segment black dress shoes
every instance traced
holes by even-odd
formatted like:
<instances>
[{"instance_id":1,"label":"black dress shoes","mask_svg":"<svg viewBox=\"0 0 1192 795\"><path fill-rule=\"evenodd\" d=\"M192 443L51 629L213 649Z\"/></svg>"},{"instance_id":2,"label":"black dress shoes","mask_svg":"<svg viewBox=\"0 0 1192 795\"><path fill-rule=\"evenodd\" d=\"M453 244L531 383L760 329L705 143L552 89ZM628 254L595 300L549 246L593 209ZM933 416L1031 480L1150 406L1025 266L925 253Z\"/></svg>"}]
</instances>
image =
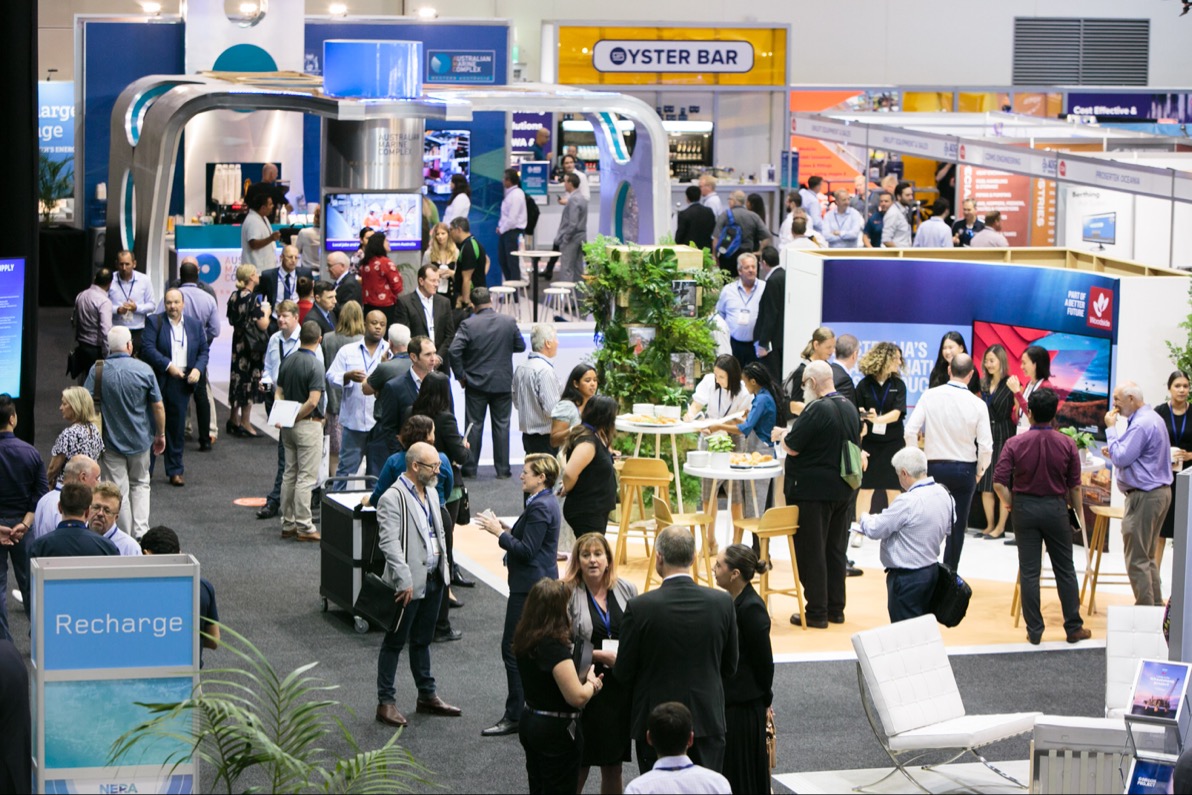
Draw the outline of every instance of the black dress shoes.
<instances>
[{"instance_id":1,"label":"black dress shoes","mask_svg":"<svg viewBox=\"0 0 1192 795\"><path fill-rule=\"evenodd\" d=\"M256 517L261 520L273 518L277 516L279 512L279 505L270 501L265 504L262 508L257 511Z\"/></svg>"},{"instance_id":2,"label":"black dress shoes","mask_svg":"<svg viewBox=\"0 0 1192 795\"><path fill-rule=\"evenodd\" d=\"M464 603L453 596L449 595L449 609L456 609L464 607Z\"/></svg>"},{"instance_id":3,"label":"black dress shoes","mask_svg":"<svg viewBox=\"0 0 1192 795\"><path fill-rule=\"evenodd\" d=\"M807 628L824 629L828 628L829 624L828 620L818 620L809 618L806 621ZM792 614L790 621L791 624L797 626L802 626L801 614Z\"/></svg>"},{"instance_id":4,"label":"black dress shoes","mask_svg":"<svg viewBox=\"0 0 1192 795\"><path fill-rule=\"evenodd\" d=\"M503 718L496 724L488 728L484 729L481 733L483 737L491 737L511 735L517 733L519 729L519 722Z\"/></svg>"},{"instance_id":5,"label":"black dress shoes","mask_svg":"<svg viewBox=\"0 0 1192 795\"><path fill-rule=\"evenodd\" d=\"M468 588L474 588L476 584L474 581L465 577L461 569L457 565L453 567L452 582L451 581L452 586Z\"/></svg>"},{"instance_id":6,"label":"black dress shoes","mask_svg":"<svg viewBox=\"0 0 1192 795\"><path fill-rule=\"evenodd\" d=\"M432 638L432 642L437 643L451 642L460 640L463 635L462 631L451 629L444 631L436 631Z\"/></svg>"}]
</instances>

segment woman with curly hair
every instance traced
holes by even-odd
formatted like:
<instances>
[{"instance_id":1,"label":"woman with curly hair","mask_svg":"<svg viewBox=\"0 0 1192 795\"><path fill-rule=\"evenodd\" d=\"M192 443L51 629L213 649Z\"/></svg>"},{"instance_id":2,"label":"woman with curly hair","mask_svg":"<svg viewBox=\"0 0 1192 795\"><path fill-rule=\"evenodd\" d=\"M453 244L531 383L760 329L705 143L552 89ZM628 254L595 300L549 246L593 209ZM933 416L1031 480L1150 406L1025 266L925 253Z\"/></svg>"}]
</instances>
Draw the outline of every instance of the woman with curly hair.
<instances>
[{"instance_id":1,"label":"woman with curly hair","mask_svg":"<svg viewBox=\"0 0 1192 795\"><path fill-rule=\"evenodd\" d=\"M870 455L857 499L857 515L868 513L875 488L885 490L888 502L892 502L901 491L896 472L892 464L893 455L904 447L903 424L907 408L907 388L900 376L903 364L902 352L898 346L889 342L878 342L862 357L858 365L863 377L857 386L857 400L863 424L862 450Z\"/></svg>"}]
</instances>

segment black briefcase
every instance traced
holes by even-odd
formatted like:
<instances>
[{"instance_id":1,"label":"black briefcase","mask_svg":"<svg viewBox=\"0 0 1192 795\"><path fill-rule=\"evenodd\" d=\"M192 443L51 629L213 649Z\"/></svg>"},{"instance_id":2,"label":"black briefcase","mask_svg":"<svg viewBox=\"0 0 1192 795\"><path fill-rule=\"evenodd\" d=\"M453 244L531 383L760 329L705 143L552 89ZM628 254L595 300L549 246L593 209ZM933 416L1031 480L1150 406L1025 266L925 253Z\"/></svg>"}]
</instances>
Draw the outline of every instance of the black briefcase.
<instances>
[{"instance_id":1,"label":"black briefcase","mask_svg":"<svg viewBox=\"0 0 1192 795\"><path fill-rule=\"evenodd\" d=\"M354 613L389 632L393 631L399 622L404 608L395 601L395 590L379 576L366 570L362 576L361 589L353 608Z\"/></svg>"},{"instance_id":2,"label":"black briefcase","mask_svg":"<svg viewBox=\"0 0 1192 795\"><path fill-rule=\"evenodd\" d=\"M965 617L972 595L972 589L962 578L943 563L937 563L939 571L935 588L931 601L930 610L936 617L938 622L949 628L957 626Z\"/></svg>"}]
</instances>

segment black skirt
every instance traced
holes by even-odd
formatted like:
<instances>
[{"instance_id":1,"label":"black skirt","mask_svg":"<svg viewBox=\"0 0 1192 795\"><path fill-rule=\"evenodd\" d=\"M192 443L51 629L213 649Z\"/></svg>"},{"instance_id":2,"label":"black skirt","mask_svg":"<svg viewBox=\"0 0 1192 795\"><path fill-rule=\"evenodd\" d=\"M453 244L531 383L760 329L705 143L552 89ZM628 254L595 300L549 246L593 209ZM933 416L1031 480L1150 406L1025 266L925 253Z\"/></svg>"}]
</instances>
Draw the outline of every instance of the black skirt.
<instances>
[{"instance_id":1,"label":"black skirt","mask_svg":"<svg viewBox=\"0 0 1192 795\"><path fill-rule=\"evenodd\" d=\"M630 734L630 691L610 673L605 673L603 686L598 697L594 698L585 706L582 719L584 740L580 766L589 767L616 765L632 761Z\"/></svg>"},{"instance_id":2,"label":"black skirt","mask_svg":"<svg viewBox=\"0 0 1192 795\"><path fill-rule=\"evenodd\" d=\"M740 795L747 793L767 793L771 792L769 759L765 741L766 709L763 700L759 698L748 702L725 705L726 741L722 773L728 779L733 793Z\"/></svg>"},{"instance_id":3,"label":"black skirt","mask_svg":"<svg viewBox=\"0 0 1192 795\"><path fill-rule=\"evenodd\" d=\"M870 442L870 436L866 436L862 441L862 450L869 453L869 462L863 474L861 489L901 491L901 486L897 474L892 463L893 456L905 446L905 441L900 438L894 441Z\"/></svg>"}]
</instances>

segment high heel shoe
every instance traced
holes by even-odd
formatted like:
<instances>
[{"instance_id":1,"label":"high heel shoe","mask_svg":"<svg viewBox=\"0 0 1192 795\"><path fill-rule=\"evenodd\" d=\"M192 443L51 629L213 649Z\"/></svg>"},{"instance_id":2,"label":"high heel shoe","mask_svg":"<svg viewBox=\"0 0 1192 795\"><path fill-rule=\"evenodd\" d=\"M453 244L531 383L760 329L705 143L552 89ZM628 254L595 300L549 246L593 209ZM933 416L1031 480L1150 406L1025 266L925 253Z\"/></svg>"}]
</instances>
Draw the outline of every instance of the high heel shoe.
<instances>
[{"instance_id":1,"label":"high heel shoe","mask_svg":"<svg viewBox=\"0 0 1192 795\"><path fill-rule=\"evenodd\" d=\"M1002 538L1005 534L1005 530L1003 528L1001 531L994 533L983 534L983 537L988 540L997 540Z\"/></svg>"}]
</instances>

